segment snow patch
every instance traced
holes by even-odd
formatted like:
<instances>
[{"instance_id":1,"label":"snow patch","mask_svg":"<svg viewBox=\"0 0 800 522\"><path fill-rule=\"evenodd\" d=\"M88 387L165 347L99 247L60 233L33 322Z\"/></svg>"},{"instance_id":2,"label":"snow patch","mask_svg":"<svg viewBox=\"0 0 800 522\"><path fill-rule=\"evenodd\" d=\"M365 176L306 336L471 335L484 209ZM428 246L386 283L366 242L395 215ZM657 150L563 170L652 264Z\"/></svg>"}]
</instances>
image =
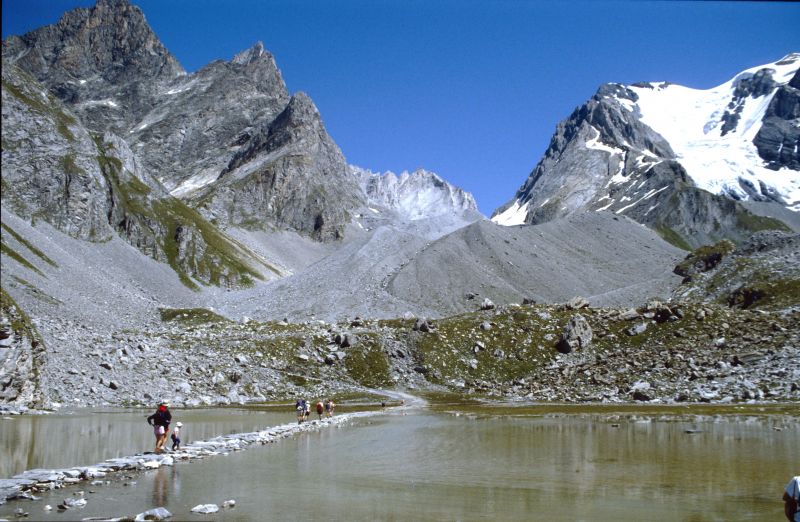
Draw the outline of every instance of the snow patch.
<instances>
[{"instance_id":1,"label":"snow patch","mask_svg":"<svg viewBox=\"0 0 800 522\"><path fill-rule=\"evenodd\" d=\"M599 141L601 134L599 130L593 126L589 126L594 130L596 134L594 137L585 143L585 146L590 149L603 151L613 155L613 154L617 154L622 155L625 151L621 149L614 147L609 146Z\"/></svg>"},{"instance_id":2,"label":"snow patch","mask_svg":"<svg viewBox=\"0 0 800 522\"><path fill-rule=\"evenodd\" d=\"M506 226L512 226L525 224L525 219L528 213L529 201L521 205L519 200L517 200L507 209L490 220L499 225Z\"/></svg>"}]
</instances>

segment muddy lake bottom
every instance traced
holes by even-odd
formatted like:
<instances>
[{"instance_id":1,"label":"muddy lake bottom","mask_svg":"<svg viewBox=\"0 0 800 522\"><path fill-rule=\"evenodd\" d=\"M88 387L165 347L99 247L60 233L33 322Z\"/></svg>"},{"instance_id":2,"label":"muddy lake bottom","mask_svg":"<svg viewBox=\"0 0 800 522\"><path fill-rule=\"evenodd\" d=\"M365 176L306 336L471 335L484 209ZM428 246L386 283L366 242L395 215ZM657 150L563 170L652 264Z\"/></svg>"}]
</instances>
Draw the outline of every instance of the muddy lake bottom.
<instances>
[{"instance_id":1,"label":"muddy lake bottom","mask_svg":"<svg viewBox=\"0 0 800 522\"><path fill-rule=\"evenodd\" d=\"M800 474L800 413L795 405L695 406L598 406L497 404L430 396L426 407L388 408L385 413L294 436L270 444L145 472L113 474L104 485L91 486L88 482L41 494L42 501L13 501L0 507L0 517L12 520L18 507L29 513L27 520L71 520L132 515L161 505L173 513L173 520L604 520L694 521L783 520L782 489L792 475ZM20 416L0 421L5 479L25 469L86 465L151 449L153 435L144 420L149 410L106 409L40 416ZM184 422L185 443L225 434L249 432L294 421L293 413L285 406L173 410L173 422ZM55 506L78 491L85 491L86 507L63 512L43 510L45 505ZM235 499L236 506L208 516L191 513L192 506ZM354 404L336 411L374 409L374 405Z\"/></svg>"}]
</instances>

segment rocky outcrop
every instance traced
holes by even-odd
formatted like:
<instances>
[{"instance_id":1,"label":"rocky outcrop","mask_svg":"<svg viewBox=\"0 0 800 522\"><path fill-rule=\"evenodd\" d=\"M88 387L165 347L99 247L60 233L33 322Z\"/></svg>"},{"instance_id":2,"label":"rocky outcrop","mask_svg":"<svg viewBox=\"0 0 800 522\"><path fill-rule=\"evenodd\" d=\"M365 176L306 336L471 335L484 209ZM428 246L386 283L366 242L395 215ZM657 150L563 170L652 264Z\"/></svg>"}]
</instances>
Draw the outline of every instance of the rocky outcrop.
<instances>
[{"instance_id":1,"label":"rocky outcrop","mask_svg":"<svg viewBox=\"0 0 800 522\"><path fill-rule=\"evenodd\" d=\"M566 354L579 349L587 347L591 343L593 335L592 329L586 319L581 314L575 314L569 321L562 332L561 337L556 347L560 353Z\"/></svg>"},{"instance_id":2,"label":"rocky outcrop","mask_svg":"<svg viewBox=\"0 0 800 522\"><path fill-rule=\"evenodd\" d=\"M39 369L44 356L45 346L39 334L27 316L17 305L4 289L0 288L0 403L29 408L38 406L42 400L38 379Z\"/></svg>"},{"instance_id":3,"label":"rocky outcrop","mask_svg":"<svg viewBox=\"0 0 800 522\"><path fill-rule=\"evenodd\" d=\"M698 249L676 267L676 271L685 275L683 284L675 289L674 295L677 299L723 303L733 307L790 312L800 310L800 234L774 231L763 231L753 235L734 249L731 244L722 243Z\"/></svg>"},{"instance_id":4,"label":"rocky outcrop","mask_svg":"<svg viewBox=\"0 0 800 522\"><path fill-rule=\"evenodd\" d=\"M97 149L92 138L74 115L30 76L15 66L3 64L2 79L3 153L2 158L2 203L21 216L34 221L41 218L72 237L88 240L106 240L113 234L107 216L109 209L107 199L110 187L97 160Z\"/></svg>"},{"instance_id":5,"label":"rocky outcrop","mask_svg":"<svg viewBox=\"0 0 800 522\"><path fill-rule=\"evenodd\" d=\"M783 168L794 170L800 170L800 69L788 84L781 86L776 92L769 105L761 128L756 135L753 141L758 150L759 155L767 162L769 168L776 170Z\"/></svg>"},{"instance_id":6,"label":"rocky outcrop","mask_svg":"<svg viewBox=\"0 0 800 522\"><path fill-rule=\"evenodd\" d=\"M350 211L364 202L355 179L349 175L343 155L327 133L318 111L307 95L301 93L294 95L284 111L273 121L261 127L233 157L217 181L197 193L191 200L208 219L248 228L289 227L323 241L342 239L345 225L350 222Z\"/></svg>"}]
</instances>

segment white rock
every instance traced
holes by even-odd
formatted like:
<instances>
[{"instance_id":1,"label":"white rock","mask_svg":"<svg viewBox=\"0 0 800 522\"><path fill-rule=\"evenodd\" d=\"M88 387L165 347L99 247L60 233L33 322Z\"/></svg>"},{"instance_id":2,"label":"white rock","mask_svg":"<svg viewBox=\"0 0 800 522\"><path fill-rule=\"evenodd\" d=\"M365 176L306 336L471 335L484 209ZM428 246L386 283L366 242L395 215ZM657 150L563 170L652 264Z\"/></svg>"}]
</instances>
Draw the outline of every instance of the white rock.
<instances>
[{"instance_id":1,"label":"white rock","mask_svg":"<svg viewBox=\"0 0 800 522\"><path fill-rule=\"evenodd\" d=\"M172 517L172 513L166 509L162 507L158 507L138 514L135 518L135 522L142 522L150 520L159 521L165 520Z\"/></svg>"},{"instance_id":2,"label":"white rock","mask_svg":"<svg viewBox=\"0 0 800 522\"><path fill-rule=\"evenodd\" d=\"M233 499L231 499L224 502L223 503L223 508L231 508L235 506L236 505L236 501Z\"/></svg>"},{"instance_id":3,"label":"white rock","mask_svg":"<svg viewBox=\"0 0 800 522\"><path fill-rule=\"evenodd\" d=\"M191 512L204 514L215 513L219 511L219 507L215 504L203 504L195 506L191 510Z\"/></svg>"}]
</instances>

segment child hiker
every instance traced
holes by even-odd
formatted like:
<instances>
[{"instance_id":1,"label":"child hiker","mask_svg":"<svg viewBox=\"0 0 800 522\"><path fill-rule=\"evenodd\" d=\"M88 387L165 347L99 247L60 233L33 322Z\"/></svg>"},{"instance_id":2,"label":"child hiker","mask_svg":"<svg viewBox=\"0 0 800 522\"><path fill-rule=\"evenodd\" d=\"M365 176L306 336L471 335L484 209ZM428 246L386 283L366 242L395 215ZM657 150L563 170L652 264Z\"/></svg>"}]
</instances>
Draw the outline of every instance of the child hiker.
<instances>
[{"instance_id":1,"label":"child hiker","mask_svg":"<svg viewBox=\"0 0 800 522\"><path fill-rule=\"evenodd\" d=\"M181 440L180 437L180 430L183 425L181 422L177 422L175 427L172 432L171 439L173 441L172 450L174 451L180 449Z\"/></svg>"}]
</instances>

